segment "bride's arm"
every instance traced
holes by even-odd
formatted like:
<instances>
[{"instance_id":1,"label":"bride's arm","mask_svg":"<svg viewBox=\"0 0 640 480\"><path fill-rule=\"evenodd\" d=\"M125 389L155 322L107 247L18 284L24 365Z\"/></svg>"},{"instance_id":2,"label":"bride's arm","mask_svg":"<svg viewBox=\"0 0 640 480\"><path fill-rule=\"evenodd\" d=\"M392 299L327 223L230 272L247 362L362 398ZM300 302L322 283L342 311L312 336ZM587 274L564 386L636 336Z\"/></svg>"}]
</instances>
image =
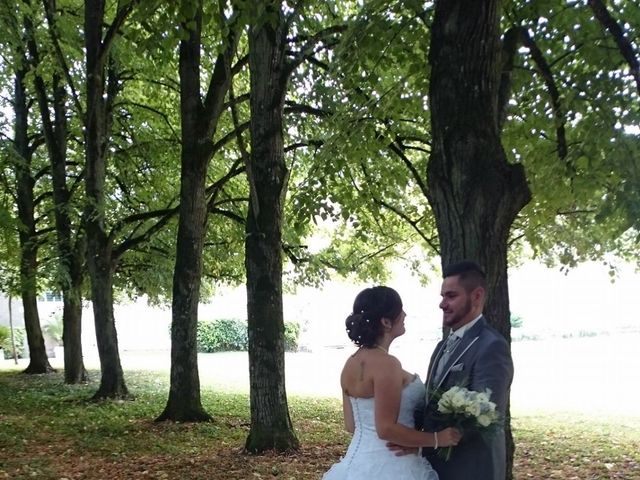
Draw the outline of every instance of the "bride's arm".
<instances>
[{"instance_id":1,"label":"bride's arm","mask_svg":"<svg viewBox=\"0 0 640 480\"><path fill-rule=\"evenodd\" d=\"M457 444L460 436L457 430L449 428L436 433L418 431L398 423L398 416L403 386L403 375L400 363L395 357L390 356L387 360L377 368L373 376L374 391L375 420L377 435L382 439L400 445L410 447L428 447L449 446Z\"/></svg>"},{"instance_id":2,"label":"bride's arm","mask_svg":"<svg viewBox=\"0 0 640 480\"><path fill-rule=\"evenodd\" d=\"M354 434L355 427L352 408L351 403L347 395L343 392L343 412L345 429L349 432Z\"/></svg>"}]
</instances>

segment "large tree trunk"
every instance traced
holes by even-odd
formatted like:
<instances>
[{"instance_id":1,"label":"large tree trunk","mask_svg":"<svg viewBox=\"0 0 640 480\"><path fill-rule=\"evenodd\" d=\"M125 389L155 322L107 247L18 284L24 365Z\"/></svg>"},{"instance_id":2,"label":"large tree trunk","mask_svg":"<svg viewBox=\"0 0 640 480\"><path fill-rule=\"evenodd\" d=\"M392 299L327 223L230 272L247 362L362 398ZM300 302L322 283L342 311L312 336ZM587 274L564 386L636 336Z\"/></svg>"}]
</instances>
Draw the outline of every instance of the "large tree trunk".
<instances>
[{"instance_id":1,"label":"large tree trunk","mask_svg":"<svg viewBox=\"0 0 640 480\"><path fill-rule=\"evenodd\" d=\"M85 248L82 232L78 232L78 241L74 243L72 237L72 222L70 212L73 208L66 178L67 138L68 133L67 124L66 94L59 75L54 74L51 82L53 91L53 119L44 79L37 72L34 79L44 134L50 160L55 210L54 211L60 267L58 275L58 284L63 296L63 334L65 382L69 384L81 383L87 380L87 374L83 361L81 337L82 301L82 282L84 274L84 256ZM38 66L39 56L33 24L25 17L25 26L29 36L28 46L33 60ZM49 18L53 18L53 12L50 12Z\"/></svg>"},{"instance_id":2,"label":"large tree trunk","mask_svg":"<svg viewBox=\"0 0 640 480\"><path fill-rule=\"evenodd\" d=\"M249 59L251 82L251 155L247 171L251 194L246 226L245 256L247 281L251 425L245 448L251 452L260 452L270 449L285 451L299 448L288 410L285 383L284 352L284 329L282 295L282 280L281 233L283 218L283 203L286 191L287 171L284 159L283 134L283 107L288 76L285 63L285 42L284 23L278 2L264 2L272 6L266 10L275 15L251 29L249 37Z\"/></svg>"},{"instance_id":3,"label":"large tree trunk","mask_svg":"<svg viewBox=\"0 0 640 480\"><path fill-rule=\"evenodd\" d=\"M473 259L486 269L489 285L488 302L484 311L489 321L510 341L510 321L507 276L507 243L511 226L518 213L531 199L522 165L509 165L501 143L498 124L498 95L501 63L500 57L499 22L501 7L499 0L442 0L437 2L432 30L430 57L431 71L430 94L433 148L428 167L429 201L434 211L440 240L442 266L464 259ZM507 478L511 479L514 445L507 417Z\"/></svg>"},{"instance_id":4,"label":"large tree trunk","mask_svg":"<svg viewBox=\"0 0 640 480\"><path fill-rule=\"evenodd\" d=\"M82 383L88 381L88 375L83 360L83 355L81 338L82 304L82 293L81 284L71 279L72 285L63 289L63 334L64 356L64 371L65 383L70 384Z\"/></svg>"},{"instance_id":5,"label":"large tree trunk","mask_svg":"<svg viewBox=\"0 0 640 480\"><path fill-rule=\"evenodd\" d=\"M70 212L73 208L71 196L67 187L66 154L67 127L64 89L56 76L54 80L54 124L47 130L47 122L43 122L52 168L53 195L55 203L55 217L57 240L61 271L59 275L58 282L63 295L63 336L65 383L72 384L85 382L88 377L84 364L81 338L82 326L82 285L84 276L86 244L81 224L76 226L75 240ZM44 109L41 116L49 118L49 114Z\"/></svg>"},{"instance_id":6,"label":"large tree trunk","mask_svg":"<svg viewBox=\"0 0 640 480\"><path fill-rule=\"evenodd\" d=\"M170 392L166 408L157 420L198 421L211 419L201 404L196 335L202 270L203 266L202 255L203 251L207 209L205 193L206 173L209 160L199 147L202 134L199 114L201 110L200 93L200 45L202 4L199 2L195 28L190 31L189 39L180 42L179 64L181 95L181 122L182 132L180 208L177 241L176 261L173 280L171 370Z\"/></svg>"},{"instance_id":7,"label":"large tree trunk","mask_svg":"<svg viewBox=\"0 0 640 480\"><path fill-rule=\"evenodd\" d=\"M105 208L105 194L107 127L107 114L105 94L105 67L110 44L106 45L102 43L102 32L105 5L103 0L85 0L85 9L86 89L87 101L85 131L87 212L86 223L88 254L88 264L91 281L92 300L98 350L101 367L101 384L93 399L112 398L120 398L128 396L120 360L113 311L113 275L112 242L106 231Z\"/></svg>"},{"instance_id":8,"label":"large tree trunk","mask_svg":"<svg viewBox=\"0 0 640 480\"><path fill-rule=\"evenodd\" d=\"M200 79L202 15L202 2L198 1L188 39L182 40L180 44L179 61L180 74L182 149L181 154L181 187L176 259L173 282L170 391L167 405L157 420L194 421L210 420L210 415L202 408L197 357L197 332L198 310L203 262L202 258L204 245L207 217L206 179L208 166L213 153L212 141L231 80L230 64L237 46L237 38L232 29L225 49L218 55L204 105L200 95Z\"/></svg>"},{"instance_id":9,"label":"large tree trunk","mask_svg":"<svg viewBox=\"0 0 640 480\"><path fill-rule=\"evenodd\" d=\"M20 223L19 239L21 252L20 265L20 286L24 312L24 319L29 349L30 362L24 373L33 374L47 373L53 371L48 361L37 308L37 257L38 245L36 235L36 230L34 196L34 180L31 174L31 154L28 143L28 110L24 83L26 72L26 67L16 71L15 84L14 108L15 116L15 146L18 157L16 164L16 181L18 212Z\"/></svg>"}]
</instances>

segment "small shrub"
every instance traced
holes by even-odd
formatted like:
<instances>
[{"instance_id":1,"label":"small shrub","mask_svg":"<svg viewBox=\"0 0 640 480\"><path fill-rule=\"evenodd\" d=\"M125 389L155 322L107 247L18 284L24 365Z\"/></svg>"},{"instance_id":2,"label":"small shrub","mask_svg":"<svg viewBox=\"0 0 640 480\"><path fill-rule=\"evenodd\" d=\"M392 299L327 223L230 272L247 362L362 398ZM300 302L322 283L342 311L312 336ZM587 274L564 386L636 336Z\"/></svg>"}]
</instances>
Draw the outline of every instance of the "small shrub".
<instances>
[{"instance_id":1,"label":"small shrub","mask_svg":"<svg viewBox=\"0 0 640 480\"><path fill-rule=\"evenodd\" d=\"M238 319L219 319L211 321L203 321L198 323L197 336L198 351L206 353L225 351L243 351L247 350L248 339L247 338L247 328L246 323Z\"/></svg>"},{"instance_id":2,"label":"small shrub","mask_svg":"<svg viewBox=\"0 0 640 480\"><path fill-rule=\"evenodd\" d=\"M0 324L0 347L4 348L3 347L6 340L10 338L10 331L9 327L4 326Z\"/></svg>"},{"instance_id":3,"label":"small shrub","mask_svg":"<svg viewBox=\"0 0 640 480\"><path fill-rule=\"evenodd\" d=\"M63 345L63 320L61 314L54 314L49 323L45 324L43 328L43 332L49 336L58 345Z\"/></svg>"},{"instance_id":4,"label":"small shrub","mask_svg":"<svg viewBox=\"0 0 640 480\"><path fill-rule=\"evenodd\" d=\"M284 326L285 346L285 351L293 352L297 351L299 346L300 326L297 322L285 322Z\"/></svg>"},{"instance_id":5,"label":"small shrub","mask_svg":"<svg viewBox=\"0 0 640 480\"><path fill-rule=\"evenodd\" d=\"M227 351L246 351L248 348L248 338L246 321L235 319L217 319L212 321L202 321L198 323L197 334L197 343L199 352L208 353ZM297 322L285 322L284 326L285 346L285 351L297 351L299 345L300 327Z\"/></svg>"},{"instance_id":6,"label":"small shrub","mask_svg":"<svg viewBox=\"0 0 640 480\"><path fill-rule=\"evenodd\" d=\"M5 326L0 326L0 347L4 350L4 359L9 359L13 358L13 349L11 339L11 332L9 328ZM16 350L16 354L19 358L23 358L25 353L24 348L25 330L22 328L14 328L13 331Z\"/></svg>"},{"instance_id":7,"label":"small shrub","mask_svg":"<svg viewBox=\"0 0 640 480\"><path fill-rule=\"evenodd\" d=\"M518 315L511 314L510 319L510 323L512 328L519 328L523 326L523 318Z\"/></svg>"}]
</instances>

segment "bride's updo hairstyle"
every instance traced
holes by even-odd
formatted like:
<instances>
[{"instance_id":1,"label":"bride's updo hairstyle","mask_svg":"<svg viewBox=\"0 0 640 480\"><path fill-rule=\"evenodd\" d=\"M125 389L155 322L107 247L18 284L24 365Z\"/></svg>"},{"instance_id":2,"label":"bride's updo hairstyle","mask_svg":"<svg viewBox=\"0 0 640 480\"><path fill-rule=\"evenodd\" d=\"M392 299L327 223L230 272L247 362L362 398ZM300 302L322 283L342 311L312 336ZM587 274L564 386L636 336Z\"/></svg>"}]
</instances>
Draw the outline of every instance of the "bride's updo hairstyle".
<instances>
[{"instance_id":1,"label":"bride's updo hairstyle","mask_svg":"<svg viewBox=\"0 0 640 480\"><path fill-rule=\"evenodd\" d=\"M361 291L356 297L353 307L353 313L347 317L345 324L347 333L349 337L356 345L366 347L374 347L384 332L384 326L382 323L382 318L386 318L394 322L401 312L403 308L402 301L398 293L394 289L384 286L377 286Z\"/></svg>"}]
</instances>

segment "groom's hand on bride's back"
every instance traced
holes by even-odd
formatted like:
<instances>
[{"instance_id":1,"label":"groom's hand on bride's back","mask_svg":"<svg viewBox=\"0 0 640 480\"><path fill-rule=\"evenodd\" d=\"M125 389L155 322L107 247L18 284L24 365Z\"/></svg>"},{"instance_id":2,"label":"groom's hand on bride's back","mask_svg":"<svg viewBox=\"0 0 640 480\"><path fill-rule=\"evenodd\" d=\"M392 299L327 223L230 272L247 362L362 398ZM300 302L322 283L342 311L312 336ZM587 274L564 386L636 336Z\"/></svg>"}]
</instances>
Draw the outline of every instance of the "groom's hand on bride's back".
<instances>
[{"instance_id":1,"label":"groom's hand on bride's back","mask_svg":"<svg viewBox=\"0 0 640 480\"><path fill-rule=\"evenodd\" d=\"M418 447L408 447L396 444L391 442L386 443L387 448L395 453L396 456L403 456L411 454L418 454L419 450Z\"/></svg>"},{"instance_id":2,"label":"groom's hand on bride's back","mask_svg":"<svg viewBox=\"0 0 640 480\"><path fill-rule=\"evenodd\" d=\"M437 442L435 447L443 447L456 446L462 437L462 433L458 429L449 427L437 432ZM396 456L402 456L412 454L419 454L419 447L408 447L396 444L392 442L387 442L386 444L387 448L395 453Z\"/></svg>"}]
</instances>

